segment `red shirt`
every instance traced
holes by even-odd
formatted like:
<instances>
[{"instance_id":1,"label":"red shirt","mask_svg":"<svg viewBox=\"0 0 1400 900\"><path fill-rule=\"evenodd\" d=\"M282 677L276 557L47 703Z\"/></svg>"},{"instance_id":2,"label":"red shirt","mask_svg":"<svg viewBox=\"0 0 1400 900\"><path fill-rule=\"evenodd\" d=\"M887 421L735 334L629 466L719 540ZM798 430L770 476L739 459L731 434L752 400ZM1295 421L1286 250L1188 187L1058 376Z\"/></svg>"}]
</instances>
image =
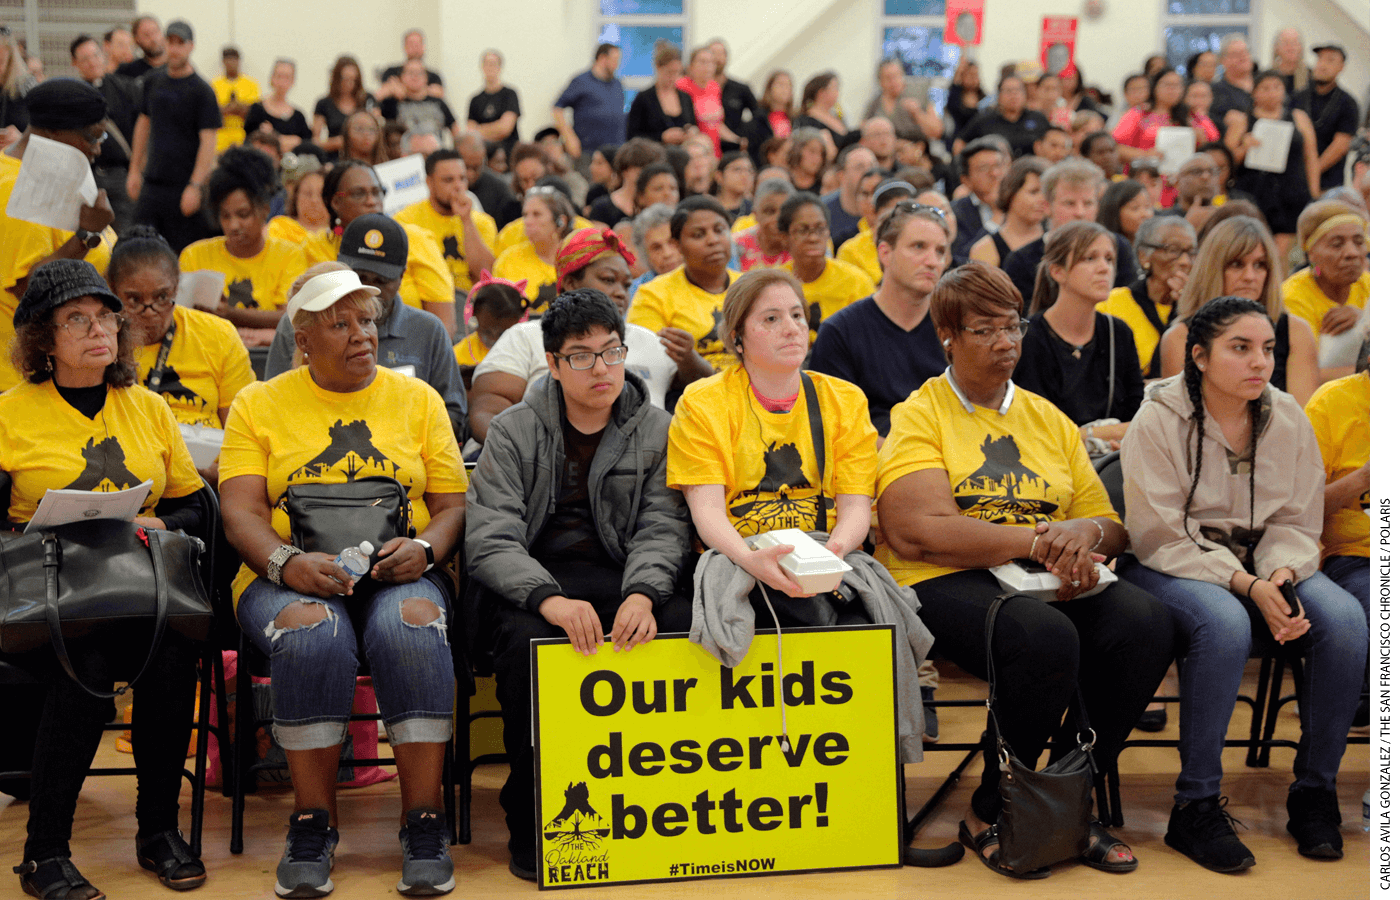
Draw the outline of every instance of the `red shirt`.
<instances>
[{"instance_id":1,"label":"red shirt","mask_svg":"<svg viewBox=\"0 0 1400 900\"><path fill-rule=\"evenodd\" d=\"M723 124L722 88L717 80L711 80L703 89L687 76L683 76L676 81L676 87L690 96L693 102L699 130L711 139L716 157L720 156L720 129Z\"/></svg>"}]
</instances>

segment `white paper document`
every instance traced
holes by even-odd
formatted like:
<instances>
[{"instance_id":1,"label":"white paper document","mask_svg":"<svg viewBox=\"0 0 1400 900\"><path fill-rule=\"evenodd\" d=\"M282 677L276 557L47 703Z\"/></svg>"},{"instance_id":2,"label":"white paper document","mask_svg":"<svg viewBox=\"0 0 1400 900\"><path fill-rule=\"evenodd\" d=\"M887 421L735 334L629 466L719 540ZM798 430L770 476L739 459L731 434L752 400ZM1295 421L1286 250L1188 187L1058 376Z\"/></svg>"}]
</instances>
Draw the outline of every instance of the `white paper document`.
<instances>
[{"instance_id":1,"label":"white paper document","mask_svg":"<svg viewBox=\"0 0 1400 900\"><path fill-rule=\"evenodd\" d=\"M149 479L134 487L111 492L73 490L47 490L25 532L29 533L73 522L95 519L113 519L132 521L139 512L150 494L153 482Z\"/></svg>"},{"instance_id":2,"label":"white paper document","mask_svg":"<svg viewBox=\"0 0 1400 900\"><path fill-rule=\"evenodd\" d=\"M1179 126L1162 126L1156 132L1154 149L1161 154L1160 170L1163 175L1174 175L1191 155L1195 152L1196 134L1194 128Z\"/></svg>"},{"instance_id":3,"label":"white paper document","mask_svg":"<svg viewBox=\"0 0 1400 900\"><path fill-rule=\"evenodd\" d=\"M1271 173L1281 173L1285 170L1294 129L1293 122L1269 119L1258 119L1251 132L1261 143L1257 146L1251 147L1247 152L1243 163L1245 167Z\"/></svg>"},{"instance_id":4,"label":"white paper document","mask_svg":"<svg viewBox=\"0 0 1400 900\"><path fill-rule=\"evenodd\" d=\"M216 307L222 297L226 280L225 273L208 270L197 270L180 274L175 301L177 305L189 308L196 306L212 309Z\"/></svg>"},{"instance_id":5,"label":"white paper document","mask_svg":"<svg viewBox=\"0 0 1400 900\"><path fill-rule=\"evenodd\" d=\"M21 164L5 213L13 218L71 232L78 229L81 206L96 204L98 191L87 156L75 147L31 134Z\"/></svg>"}]
</instances>

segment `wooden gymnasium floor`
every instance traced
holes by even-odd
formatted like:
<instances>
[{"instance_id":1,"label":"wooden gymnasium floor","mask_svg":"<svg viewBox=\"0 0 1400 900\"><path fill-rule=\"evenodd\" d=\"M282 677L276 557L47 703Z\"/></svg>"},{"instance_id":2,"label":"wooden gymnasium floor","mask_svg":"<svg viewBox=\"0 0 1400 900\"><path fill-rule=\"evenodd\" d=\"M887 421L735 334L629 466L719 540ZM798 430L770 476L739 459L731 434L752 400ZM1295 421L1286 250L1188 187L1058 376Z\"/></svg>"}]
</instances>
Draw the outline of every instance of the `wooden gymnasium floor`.
<instances>
[{"instance_id":1,"label":"wooden gymnasium floor","mask_svg":"<svg viewBox=\"0 0 1400 900\"><path fill-rule=\"evenodd\" d=\"M1285 829L1285 792L1291 780L1292 750L1275 750L1270 770L1246 769L1243 750L1226 750L1226 790L1232 812L1249 827L1241 835L1255 854L1258 865L1242 875L1220 875L1201 868L1162 843L1178 761L1174 749L1132 748L1120 759L1126 825L1120 832L1142 860L1137 873L1115 876L1074 864L1060 865L1046 881L1020 882L994 875L969 855L952 867L930 870L916 868L595 888L582 895L591 900L610 898L755 898L827 896L844 898L1009 896L1074 899L1094 895L1122 898L1196 898L1229 895L1230 900L1366 897L1369 843L1360 823L1361 797L1367 786L1368 746L1350 746L1338 782L1347 855L1335 863L1302 859ZM267 788L248 799L245 853L237 858L228 853L230 802L214 790L208 796L203 857L211 877L193 897L209 898L275 897L272 886L291 807L290 791ZM81 870L112 898L172 896L134 863L134 779L104 776L88 780L75 819L74 857ZM340 794L341 835L334 898L392 898L401 860L396 836L399 802L394 781ZM502 766L479 769L474 784L474 843L454 848L458 898L521 897L535 889L507 873L504 822L496 797L505 773ZM25 897L8 867L19 861L28 807L0 794L0 840L5 868L0 876L0 899ZM950 843L981 765L975 761L950 799L926 825L915 844L930 847ZM918 805L934 790L962 754L934 752L907 770L910 802ZM941 712L943 738L950 741L974 741L983 726L978 708L956 708ZM985 685L945 665L940 699L985 697ZM1299 723L1291 706L1280 717L1280 736L1297 737ZM105 738L98 763L129 765L113 750L114 734ZM1244 736L1248 723L1246 707L1238 706L1230 736ZM1177 715L1174 706L1165 736L1176 737ZM1252 685L1256 670L1252 663L1245 682Z\"/></svg>"}]
</instances>

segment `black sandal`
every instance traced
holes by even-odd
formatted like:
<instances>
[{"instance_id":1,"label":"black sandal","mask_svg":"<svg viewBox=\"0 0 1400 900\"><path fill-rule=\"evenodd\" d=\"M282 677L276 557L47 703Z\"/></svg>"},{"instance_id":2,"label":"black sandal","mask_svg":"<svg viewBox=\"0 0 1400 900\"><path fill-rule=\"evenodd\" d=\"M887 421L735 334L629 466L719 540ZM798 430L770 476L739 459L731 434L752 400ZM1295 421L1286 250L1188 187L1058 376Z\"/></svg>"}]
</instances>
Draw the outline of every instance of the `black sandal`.
<instances>
[{"instance_id":1,"label":"black sandal","mask_svg":"<svg viewBox=\"0 0 1400 900\"><path fill-rule=\"evenodd\" d=\"M1139 862L1127 844L1109 832L1101 822L1095 820L1090 823L1090 844L1080 857L1083 863L1098 870L1113 873L1127 873L1136 870ZM1127 850L1131 858L1126 861L1110 861L1109 856L1114 847L1120 846Z\"/></svg>"},{"instance_id":2,"label":"black sandal","mask_svg":"<svg viewBox=\"0 0 1400 900\"><path fill-rule=\"evenodd\" d=\"M207 874L202 862L195 856L179 830L171 829L148 838L136 837L137 861L142 868L155 872L161 883L172 890L182 891L197 888L205 883Z\"/></svg>"},{"instance_id":3,"label":"black sandal","mask_svg":"<svg viewBox=\"0 0 1400 900\"><path fill-rule=\"evenodd\" d=\"M31 860L12 868L13 872L19 875L22 889L28 894L42 900L103 900L105 894L95 887L80 874L68 857L54 857L37 861Z\"/></svg>"},{"instance_id":4,"label":"black sandal","mask_svg":"<svg viewBox=\"0 0 1400 900\"><path fill-rule=\"evenodd\" d=\"M1023 873L1016 872L1000 864L1000 849L997 828L994 824L973 837L965 820L959 823L959 839L970 848L981 862L990 869L1004 876L1025 880L1034 880L1046 878L1052 873L1049 867L1043 867ZM983 855L983 850L995 844L998 848L989 855Z\"/></svg>"}]
</instances>

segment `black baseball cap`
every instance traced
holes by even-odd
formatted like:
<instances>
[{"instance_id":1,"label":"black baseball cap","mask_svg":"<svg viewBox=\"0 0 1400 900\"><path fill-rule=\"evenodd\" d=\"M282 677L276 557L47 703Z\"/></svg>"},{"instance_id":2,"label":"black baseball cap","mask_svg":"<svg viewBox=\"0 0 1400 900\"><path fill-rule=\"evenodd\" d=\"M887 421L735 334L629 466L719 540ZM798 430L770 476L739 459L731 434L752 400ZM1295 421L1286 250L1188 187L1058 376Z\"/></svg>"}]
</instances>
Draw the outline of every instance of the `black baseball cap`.
<instances>
[{"instance_id":1,"label":"black baseball cap","mask_svg":"<svg viewBox=\"0 0 1400 900\"><path fill-rule=\"evenodd\" d=\"M1345 48L1336 43L1324 43L1316 45L1311 48L1313 53L1316 54L1326 50L1334 50L1340 54L1345 63L1347 56Z\"/></svg>"},{"instance_id":2,"label":"black baseball cap","mask_svg":"<svg viewBox=\"0 0 1400 900\"><path fill-rule=\"evenodd\" d=\"M117 313L123 310L123 302L110 290L107 283L92 265L84 260L59 259L44 264L31 270L27 286L14 315L14 325L21 326L38 321L65 303L83 297L92 296Z\"/></svg>"},{"instance_id":3,"label":"black baseball cap","mask_svg":"<svg viewBox=\"0 0 1400 900\"><path fill-rule=\"evenodd\" d=\"M187 43L193 43L194 39L194 33L191 25L186 20L174 20L168 24L165 30L165 37L176 37Z\"/></svg>"},{"instance_id":4,"label":"black baseball cap","mask_svg":"<svg viewBox=\"0 0 1400 900\"><path fill-rule=\"evenodd\" d=\"M392 218L378 213L372 213L358 216L344 230L337 261L350 266L353 270L365 270L390 279L401 277L406 266L408 251L408 240L404 228Z\"/></svg>"}]
</instances>

